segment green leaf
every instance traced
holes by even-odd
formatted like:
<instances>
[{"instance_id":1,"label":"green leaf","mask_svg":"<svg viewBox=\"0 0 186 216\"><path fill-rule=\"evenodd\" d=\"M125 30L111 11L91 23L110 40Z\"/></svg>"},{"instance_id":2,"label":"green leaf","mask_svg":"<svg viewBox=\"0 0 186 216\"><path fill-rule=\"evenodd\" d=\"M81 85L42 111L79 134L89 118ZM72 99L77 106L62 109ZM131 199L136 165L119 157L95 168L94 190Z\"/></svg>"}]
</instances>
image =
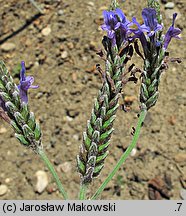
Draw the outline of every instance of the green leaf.
<instances>
[{"instance_id":1,"label":"green leaf","mask_svg":"<svg viewBox=\"0 0 186 216\"><path fill-rule=\"evenodd\" d=\"M149 98L146 103L146 105L148 109L153 106L154 106L158 98L159 94L157 91L156 93Z\"/></svg>"},{"instance_id":2,"label":"green leaf","mask_svg":"<svg viewBox=\"0 0 186 216\"><path fill-rule=\"evenodd\" d=\"M102 128L105 129L112 124L113 120L114 121L116 117L116 115L111 116L107 121L104 122L106 123L104 123Z\"/></svg>"},{"instance_id":3,"label":"green leaf","mask_svg":"<svg viewBox=\"0 0 186 216\"><path fill-rule=\"evenodd\" d=\"M86 149L88 151L90 147L91 143L91 141L87 135L87 134L85 131L83 134L83 138Z\"/></svg>"},{"instance_id":4,"label":"green leaf","mask_svg":"<svg viewBox=\"0 0 186 216\"><path fill-rule=\"evenodd\" d=\"M104 119L106 114L106 107L102 106L101 109L101 114L100 115L101 119Z\"/></svg>"},{"instance_id":5,"label":"green leaf","mask_svg":"<svg viewBox=\"0 0 186 216\"><path fill-rule=\"evenodd\" d=\"M104 164L102 164L97 166L96 166L94 170L94 174L98 175L104 166Z\"/></svg>"},{"instance_id":6,"label":"green leaf","mask_svg":"<svg viewBox=\"0 0 186 216\"><path fill-rule=\"evenodd\" d=\"M24 103L22 103L22 108L21 113L26 122L27 122L29 113L29 111L27 103L22 102Z\"/></svg>"},{"instance_id":7,"label":"green leaf","mask_svg":"<svg viewBox=\"0 0 186 216\"><path fill-rule=\"evenodd\" d=\"M112 127L111 129L102 134L101 133L100 141L102 141L108 137L114 130Z\"/></svg>"},{"instance_id":8,"label":"green leaf","mask_svg":"<svg viewBox=\"0 0 186 216\"><path fill-rule=\"evenodd\" d=\"M19 140L21 144L29 146L29 142L25 139L23 135L15 133L15 137Z\"/></svg>"},{"instance_id":9,"label":"green leaf","mask_svg":"<svg viewBox=\"0 0 186 216\"><path fill-rule=\"evenodd\" d=\"M103 144L98 147L98 152L104 151L109 145L110 143L110 141L107 141L107 142Z\"/></svg>"},{"instance_id":10,"label":"green leaf","mask_svg":"<svg viewBox=\"0 0 186 216\"><path fill-rule=\"evenodd\" d=\"M13 83L9 81L9 82L6 83L6 89L9 91L7 92L12 92L12 89L14 89L14 83Z\"/></svg>"},{"instance_id":11,"label":"green leaf","mask_svg":"<svg viewBox=\"0 0 186 216\"><path fill-rule=\"evenodd\" d=\"M14 116L16 111L17 111L17 107L10 101L7 101L5 104L6 109L7 107L8 113L9 114L10 114Z\"/></svg>"},{"instance_id":12,"label":"green leaf","mask_svg":"<svg viewBox=\"0 0 186 216\"><path fill-rule=\"evenodd\" d=\"M109 102L108 95L104 95L104 105L103 106L107 109L109 105Z\"/></svg>"},{"instance_id":13,"label":"green leaf","mask_svg":"<svg viewBox=\"0 0 186 216\"><path fill-rule=\"evenodd\" d=\"M34 131L35 139L38 140L41 138L41 129L39 123L36 122L36 125Z\"/></svg>"},{"instance_id":14,"label":"green leaf","mask_svg":"<svg viewBox=\"0 0 186 216\"><path fill-rule=\"evenodd\" d=\"M0 89L1 91L5 91L5 87L0 79Z\"/></svg>"},{"instance_id":15,"label":"green leaf","mask_svg":"<svg viewBox=\"0 0 186 216\"><path fill-rule=\"evenodd\" d=\"M34 113L32 111L31 113L30 111L29 116L27 123L29 127L33 130L35 129L35 123L36 125Z\"/></svg>"},{"instance_id":16,"label":"green leaf","mask_svg":"<svg viewBox=\"0 0 186 216\"><path fill-rule=\"evenodd\" d=\"M94 108L97 113L99 109L99 104L97 99L95 99Z\"/></svg>"},{"instance_id":17,"label":"green leaf","mask_svg":"<svg viewBox=\"0 0 186 216\"><path fill-rule=\"evenodd\" d=\"M118 81L115 86L115 87L119 92L122 86L122 82L120 81Z\"/></svg>"},{"instance_id":18,"label":"green leaf","mask_svg":"<svg viewBox=\"0 0 186 216\"><path fill-rule=\"evenodd\" d=\"M85 174L85 170L86 168L85 164L81 161L79 155L77 157L77 166L79 171L83 176Z\"/></svg>"},{"instance_id":19,"label":"green leaf","mask_svg":"<svg viewBox=\"0 0 186 216\"><path fill-rule=\"evenodd\" d=\"M107 82L105 82L102 89L102 94L103 94L107 95L107 97L110 97L110 90L109 86Z\"/></svg>"},{"instance_id":20,"label":"green leaf","mask_svg":"<svg viewBox=\"0 0 186 216\"><path fill-rule=\"evenodd\" d=\"M21 134L22 132L18 125L17 126L16 122L12 121L10 123L16 133Z\"/></svg>"},{"instance_id":21,"label":"green leaf","mask_svg":"<svg viewBox=\"0 0 186 216\"><path fill-rule=\"evenodd\" d=\"M144 98L149 98L149 94L146 86L144 83L141 83L141 90L142 90L141 94L142 94L146 97Z\"/></svg>"},{"instance_id":22,"label":"green leaf","mask_svg":"<svg viewBox=\"0 0 186 216\"><path fill-rule=\"evenodd\" d=\"M87 122L87 132L89 136L92 136L93 130L93 129L89 120Z\"/></svg>"},{"instance_id":23,"label":"green leaf","mask_svg":"<svg viewBox=\"0 0 186 216\"><path fill-rule=\"evenodd\" d=\"M101 155L96 158L96 163L98 163L103 160L107 157L109 152L107 150L105 153Z\"/></svg>"},{"instance_id":24,"label":"green leaf","mask_svg":"<svg viewBox=\"0 0 186 216\"><path fill-rule=\"evenodd\" d=\"M14 116L17 123L22 127L25 123L25 121L23 117L19 112L15 112Z\"/></svg>"},{"instance_id":25,"label":"green leaf","mask_svg":"<svg viewBox=\"0 0 186 216\"><path fill-rule=\"evenodd\" d=\"M115 114L115 112L119 106L118 102L112 109L108 110L108 113L107 111L106 116L110 116Z\"/></svg>"},{"instance_id":26,"label":"green leaf","mask_svg":"<svg viewBox=\"0 0 186 216\"><path fill-rule=\"evenodd\" d=\"M148 90L151 94L155 89L157 89L158 84L158 80L156 79L154 79L152 83L148 88Z\"/></svg>"},{"instance_id":27,"label":"green leaf","mask_svg":"<svg viewBox=\"0 0 186 216\"><path fill-rule=\"evenodd\" d=\"M95 128L97 131L101 131L102 125L102 119L101 118L97 118L96 122L95 123Z\"/></svg>"},{"instance_id":28,"label":"green leaf","mask_svg":"<svg viewBox=\"0 0 186 216\"><path fill-rule=\"evenodd\" d=\"M90 119L91 123L91 124L95 124L95 122L97 118L97 117L94 112L94 110L92 110L91 117L91 121Z\"/></svg>"},{"instance_id":29,"label":"green leaf","mask_svg":"<svg viewBox=\"0 0 186 216\"><path fill-rule=\"evenodd\" d=\"M22 126L23 133L26 138L28 138L33 139L34 137L34 133L31 129L27 124L26 124Z\"/></svg>"},{"instance_id":30,"label":"green leaf","mask_svg":"<svg viewBox=\"0 0 186 216\"><path fill-rule=\"evenodd\" d=\"M0 92L0 96L3 100L5 102L9 102L11 100L8 94L4 92Z\"/></svg>"}]
</instances>

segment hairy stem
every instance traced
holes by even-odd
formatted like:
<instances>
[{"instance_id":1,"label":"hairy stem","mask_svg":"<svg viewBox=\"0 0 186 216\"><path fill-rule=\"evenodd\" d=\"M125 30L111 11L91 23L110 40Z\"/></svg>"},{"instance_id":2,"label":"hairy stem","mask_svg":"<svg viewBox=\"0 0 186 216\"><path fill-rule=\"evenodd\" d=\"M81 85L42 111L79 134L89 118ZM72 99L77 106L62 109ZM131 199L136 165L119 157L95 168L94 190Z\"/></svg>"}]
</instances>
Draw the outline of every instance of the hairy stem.
<instances>
[{"instance_id":1,"label":"hairy stem","mask_svg":"<svg viewBox=\"0 0 186 216\"><path fill-rule=\"evenodd\" d=\"M44 162L46 166L47 166L53 177L59 189L59 190L63 196L66 201L68 198L66 191L65 191L61 182L58 175L57 174L52 164L45 153L44 152L43 150L38 150L38 153L41 158Z\"/></svg>"},{"instance_id":2,"label":"hairy stem","mask_svg":"<svg viewBox=\"0 0 186 216\"><path fill-rule=\"evenodd\" d=\"M142 125L147 113L147 110L145 109L141 111L138 121L136 129L131 143L123 154L118 162L114 168L101 185L95 193L91 198L93 200L97 199L97 198L103 191L107 185L119 169L121 166L125 161L130 154L132 150L133 150L137 143L140 133L140 132Z\"/></svg>"}]
</instances>

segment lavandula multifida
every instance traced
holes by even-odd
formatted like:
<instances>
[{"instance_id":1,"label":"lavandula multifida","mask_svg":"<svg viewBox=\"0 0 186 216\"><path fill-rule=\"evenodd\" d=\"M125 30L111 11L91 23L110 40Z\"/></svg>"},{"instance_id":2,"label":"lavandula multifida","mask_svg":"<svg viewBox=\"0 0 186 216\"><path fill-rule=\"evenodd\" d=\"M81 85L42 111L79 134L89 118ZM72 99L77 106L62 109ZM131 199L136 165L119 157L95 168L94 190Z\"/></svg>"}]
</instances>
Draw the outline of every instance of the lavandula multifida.
<instances>
[{"instance_id":1,"label":"lavandula multifida","mask_svg":"<svg viewBox=\"0 0 186 216\"><path fill-rule=\"evenodd\" d=\"M174 28L174 24L177 13L173 14L173 20L172 25L164 36L163 33L163 26L159 8L159 3L156 1L149 0L149 7L143 9L142 14L143 19L145 24L140 25L134 16L132 22L137 26L137 29L130 29L134 34L133 38L139 38L143 49L143 55L139 50L137 43L135 41L135 48L137 53L143 58L144 62L144 66L142 76L142 80L140 92L140 100L142 109L149 109L156 104L159 95L158 88L161 74L167 66L167 54L166 50L170 41L172 37L178 38L179 39L178 35L180 34L181 30L177 28Z\"/></svg>"},{"instance_id":2,"label":"lavandula multifida","mask_svg":"<svg viewBox=\"0 0 186 216\"><path fill-rule=\"evenodd\" d=\"M38 88L38 86L31 86L35 79L31 76L25 76L25 66L24 62L21 62L20 80L20 84L17 86L14 82L12 77L8 71L3 61L0 61L0 99L1 113L1 117L12 126L15 132L15 137L25 146L32 148L37 153L42 147L41 140L41 130L39 124L35 121L34 113L29 111L28 103L28 99L27 92L29 88Z\"/></svg>"},{"instance_id":3,"label":"lavandula multifida","mask_svg":"<svg viewBox=\"0 0 186 216\"><path fill-rule=\"evenodd\" d=\"M117 8L111 9L113 10L103 12L104 19L104 23L101 28L107 32L107 36L104 36L102 42L105 50L98 53L105 62L105 71L101 70L100 65L96 65L98 70L102 76L103 84L101 88L95 101L90 120L88 121L87 126L86 132L83 133L83 143L80 148L80 152L77 158L77 164L79 172L81 175L82 185L86 185L92 182L93 178L98 176L104 166L104 161L108 154L108 149L111 136L113 129L113 123L115 119L117 110L119 105L118 102L119 96L122 88L122 84L127 82L129 80L123 77L128 73L124 73L125 65L131 57L133 53L133 48L130 42L129 37L130 33L129 26L132 24L126 18L124 14L121 9Z\"/></svg>"},{"instance_id":4,"label":"lavandula multifida","mask_svg":"<svg viewBox=\"0 0 186 216\"><path fill-rule=\"evenodd\" d=\"M62 184L53 166L44 151L41 140L41 130L39 125L40 124L36 122L35 117L33 112L30 112L28 105L28 97L27 93L29 88L33 88L34 89L39 87L37 86L33 86L34 78L31 76L25 76L26 69L25 68L25 63L21 62L20 80L20 84L17 86L14 82L12 77L8 71L3 61L0 61L0 117L10 124L13 128L15 132L15 137L19 140L21 144L32 149L36 153L38 154L48 168L56 182L58 186L59 190L65 199L68 199L67 194L64 189Z\"/></svg>"}]
</instances>

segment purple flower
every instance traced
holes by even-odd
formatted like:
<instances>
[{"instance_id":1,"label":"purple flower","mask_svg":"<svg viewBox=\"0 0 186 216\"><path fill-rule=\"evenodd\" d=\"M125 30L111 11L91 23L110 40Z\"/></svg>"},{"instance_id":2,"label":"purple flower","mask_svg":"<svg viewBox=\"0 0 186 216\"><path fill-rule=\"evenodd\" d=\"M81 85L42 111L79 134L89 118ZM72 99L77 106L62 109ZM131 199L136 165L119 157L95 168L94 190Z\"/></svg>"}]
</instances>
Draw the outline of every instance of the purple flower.
<instances>
[{"instance_id":1,"label":"purple flower","mask_svg":"<svg viewBox=\"0 0 186 216\"><path fill-rule=\"evenodd\" d=\"M181 38L178 36L181 32L182 31L178 28L174 28L175 18L176 20L177 13L174 13L173 15L173 19L172 24L169 28L166 34L165 33L164 44L164 49L168 49L167 48L172 38L173 37L179 39Z\"/></svg>"},{"instance_id":2,"label":"purple flower","mask_svg":"<svg viewBox=\"0 0 186 216\"><path fill-rule=\"evenodd\" d=\"M131 32L135 33L134 34L133 38L139 38L145 53L146 53L147 49L148 49L147 44L147 40L143 32L143 30L142 30L140 25L137 21L135 17L133 17L132 20L133 24L134 24L139 28L135 29L131 29Z\"/></svg>"},{"instance_id":3,"label":"purple flower","mask_svg":"<svg viewBox=\"0 0 186 216\"><path fill-rule=\"evenodd\" d=\"M158 24L157 18L156 17L156 13L155 9L151 8L146 8L142 10L142 15L144 22L143 26L142 24L141 26L137 21L135 17L133 17L132 22L133 20L133 24L137 25L138 29L136 30L131 30L136 36L138 39L140 35L141 36L142 36L142 32L147 32L148 37L150 37L154 35L157 32L161 30L162 30L162 25Z\"/></svg>"},{"instance_id":4,"label":"purple flower","mask_svg":"<svg viewBox=\"0 0 186 216\"><path fill-rule=\"evenodd\" d=\"M104 20L104 24L101 26L103 30L107 31L107 37L111 39L113 47L116 43L116 33L115 33L117 29L118 29L120 25L117 18L116 14L112 11L103 11Z\"/></svg>"},{"instance_id":5,"label":"purple flower","mask_svg":"<svg viewBox=\"0 0 186 216\"><path fill-rule=\"evenodd\" d=\"M119 23L120 34L121 40L122 42L127 39L128 35L128 34L132 33L131 32L129 28L129 25L130 27L133 23L127 20L126 17L121 9L117 8L115 11L115 12L118 17L120 22Z\"/></svg>"},{"instance_id":6,"label":"purple flower","mask_svg":"<svg viewBox=\"0 0 186 216\"><path fill-rule=\"evenodd\" d=\"M26 69L25 68L25 64L23 60L21 63L20 79L20 84L18 86L20 93L20 97L22 102L27 103L28 103L28 99L27 92L29 88L35 89L39 87L40 86L32 86L32 85L34 81L34 77L30 76L25 76Z\"/></svg>"},{"instance_id":7,"label":"purple flower","mask_svg":"<svg viewBox=\"0 0 186 216\"><path fill-rule=\"evenodd\" d=\"M104 24L101 26L103 30L107 31L107 37L111 39L113 47L117 42L122 43L127 37L130 32L129 27L132 23L127 20L124 14L121 9L118 8L114 11L103 11L104 20Z\"/></svg>"},{"instance_id":8,"label":"purple flower","mask_svg":"<svg viewBox=\"0 0 186 216\"><path fill-rule=\"evenodd\" d=\"M146 32L149 37L153 36L155 33L161 30L162 30L162 25L159 24L157 20L156 14L156 10L152 8L144 8L142 12L142 16L144 21L144 24L140 26L141 31Z\"/></svg>"}]
</instances>

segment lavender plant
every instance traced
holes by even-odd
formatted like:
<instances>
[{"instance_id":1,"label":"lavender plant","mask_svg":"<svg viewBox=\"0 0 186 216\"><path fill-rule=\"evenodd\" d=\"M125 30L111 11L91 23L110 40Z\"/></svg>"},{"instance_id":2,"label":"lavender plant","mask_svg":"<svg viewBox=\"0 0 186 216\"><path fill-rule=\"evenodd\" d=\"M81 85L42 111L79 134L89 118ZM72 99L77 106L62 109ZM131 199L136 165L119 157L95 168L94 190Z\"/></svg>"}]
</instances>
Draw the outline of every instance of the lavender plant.
<instances>
[{"instance_id":1,"label":"lavender plant","mask_svg":"<svg viewBox=\"0 0 186 216\"><path fill-rule=\"evenodd\" d=\"M140 103L140 110L138 120L131 143L121 157L112 171L90 199L97 199L112 178L130 154L132 150L136 145L142 125L148 110L156 104L159 94L158 89L162 72L167 68L168 60L174 60L179 61L179 59L172 59L168 58L167 49L170 42L173 37L179 39L180 29L174 27L175 21L177 14L173 14L173 19L172 24L164 36L163 31L163 26L159 3L155 0L148 0L148 7L142 10L142 15L144 22L141 26L134 16L130 22L119 7L118 3L114 0L111 4L109 11L103 11L104 23L101 28L108 33L103 38L102 42L104 49L97 53L105 63L105 70L97 63L97 69L101 75L102 79L102 85L95 100L90 119L87 123L86 131L83 134L83 142L80 147L80 151L77 157L77 167L81 178L79 199L87 199L86 192L87 188L92 182L94 178L98 177L104 166L105 160L108 155L108 151L113 130L113 125L119 105L118 101L122 90L129 81L137 82L136 71L141 71L140 81L141 81L139 101ZM30 148L37 154L38 154L47 166L53 176L64 199L69 199L58 176L49 160L44 152L41 137L41 130L39 125L35 119L34 113L29 110L28 101L28 89L35 89L39 86L33 86L34 78L31 76L25 76L26 71L24 62L21 62L20 83L18 86L15 84L4 63L1 60L0 65L0 117L12 126L15 132L15 136L23 146ZM127 68L127 63L132 57L134 49L143 60L144 66L142 70L132 68L134 64ZM141 43L142 51L141 53L138 44L139 39Z\"/></svg>"},{"instance_id":2,"label":"lavender plant","mask_svg":"<svg viewBox=\"0 0 186 216\"><path fill-rule=\"evenodd\" d=\"M0 115L6 122L12 126L15 132L15 137L19 140L21 144L28 148L30 148L43 159L47 166L51 172L61 192L66 199L67 197L66 193L53 167L43 150L43 147L41 139L41 129L39 123L36 122L35 118L34 113L29 110L28 101L28 89L31 88L35 89L39 86L33 86L34 78L31 76L25 76L26 69L25 68L25 63L21 62L20 80L20 84L17 86L14 82L12 77L8 71L3 61L0 61L0 107L1 105L0 111Z\"/></svg>"}]
</instances>

